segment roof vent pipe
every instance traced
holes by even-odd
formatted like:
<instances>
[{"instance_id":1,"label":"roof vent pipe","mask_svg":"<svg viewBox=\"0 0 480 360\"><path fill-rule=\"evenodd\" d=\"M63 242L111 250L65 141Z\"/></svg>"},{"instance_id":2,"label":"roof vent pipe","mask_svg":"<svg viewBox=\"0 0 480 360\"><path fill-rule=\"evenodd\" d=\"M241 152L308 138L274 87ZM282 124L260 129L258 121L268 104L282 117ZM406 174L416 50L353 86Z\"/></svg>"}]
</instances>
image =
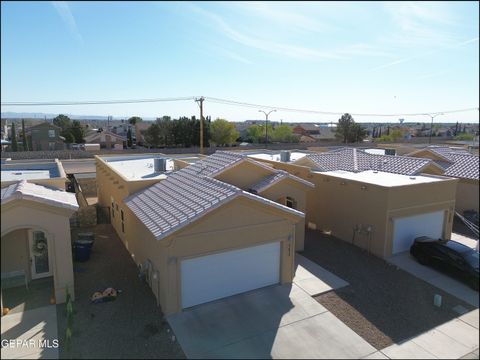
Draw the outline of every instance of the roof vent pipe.
<instances>
[{"instance_id":1,"label":"roof vent pipe","mask_svg":"<svg viewBox=\"0 0 480 360\"><path fill-rule=\"evenodd\" d=\"M280 154L280 158L281 162L289 162L290 160L290 155L291 155L290 151L281 151Z\"/></svg>"},{"instance_id":2,"label":"roof vent pipe","mask_svg":"<svg viewBox=\"0 0 480 360\"><path fill-rule=\"evenodd\" d=\"M155 158L154 161L154 172L166 172L167 163L167 159L163 158Z\"/></svg>"}]
</instances>

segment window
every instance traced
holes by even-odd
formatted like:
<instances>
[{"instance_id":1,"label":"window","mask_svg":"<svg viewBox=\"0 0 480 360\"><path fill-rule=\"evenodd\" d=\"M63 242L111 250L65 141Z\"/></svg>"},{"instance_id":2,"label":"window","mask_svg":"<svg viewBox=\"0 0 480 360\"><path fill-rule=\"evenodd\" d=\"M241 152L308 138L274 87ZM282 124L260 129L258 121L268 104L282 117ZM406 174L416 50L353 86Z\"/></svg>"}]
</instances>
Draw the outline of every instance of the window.
<instances>
[{"instance_id":1,"label":"window","mask_svg":"<svg viewBox=\"0 0 480 360\"><path fill-rule=\"evenodd\" d=\"M122 233L126 232L124 230L124 213L122 209L121 211L121 219Z\"/></svg>"},{"instance_id":2,"label":"window","mask_svg":"<svg viewBox=\"0 0 480 360\"><path fill-rule=\"evenodd\" d=\"M285 205L290 208L295 209L296 209L296 201L294 199L290 197L286 197Z\"/></svg>"},{"instance_id":3,"label":"window","mask_svg":"<svg viewBox=\"0 0 480 360\"><path fill-rule=\"evenodd\" d=\"M55 138L55 130L48 130L48 137L51 138Z\"/></svg>"},{"instance_id":4,"label":"window","mask_svg":"<svg viewBox=\"0 0 480 360\"><path fill-rule=\"evenodd\" d=\"M48 150L55 150L55 142L49 142L48 145Z\"/></svg>"},{"instance_id":5,"label":"window","mask_svg":"<svg viewBox=\"0 0 480 360\"><path fill-rule=\"evenodd\" d=\"M115 205L113 197L111 197L111 208L112 218L116 217L115 216Z\"/></svg>"}]
</instances>

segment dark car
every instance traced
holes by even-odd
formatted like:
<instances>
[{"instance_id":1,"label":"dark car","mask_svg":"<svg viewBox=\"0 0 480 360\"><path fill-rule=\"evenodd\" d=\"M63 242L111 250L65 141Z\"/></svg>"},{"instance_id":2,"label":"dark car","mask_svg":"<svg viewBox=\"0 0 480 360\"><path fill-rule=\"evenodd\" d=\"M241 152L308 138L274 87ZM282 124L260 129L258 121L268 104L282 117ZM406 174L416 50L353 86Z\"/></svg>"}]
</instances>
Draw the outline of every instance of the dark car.
<instances>
[{"instance_id":1,"label":"dark car","mask_svg":"<svg viewBox=\"0 0 480 360\"><path fill-rule=\"evenodd\" d=\"M410 249L410 254L416 258L420 264L427 265L448 273L466 282L473 288L478 291L479 287L479 252L455 241L449 240L448 241L439 239L437 240L424 236L415 238L414 242Z\"/></svg>"}]
</instances>

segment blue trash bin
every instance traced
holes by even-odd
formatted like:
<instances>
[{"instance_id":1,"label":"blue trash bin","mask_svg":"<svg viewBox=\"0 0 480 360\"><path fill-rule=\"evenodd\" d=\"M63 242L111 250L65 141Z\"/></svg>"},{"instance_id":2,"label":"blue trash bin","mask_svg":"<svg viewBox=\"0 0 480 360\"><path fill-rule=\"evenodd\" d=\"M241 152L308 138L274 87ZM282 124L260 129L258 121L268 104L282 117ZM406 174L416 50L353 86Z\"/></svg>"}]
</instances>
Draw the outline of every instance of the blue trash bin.
<instances>
[{"instance_id":1,"label":"blue trash bin","mask_svg":"<svg viewBox=\"0 0 480 360\"><path fill-rule=\"evenodd\" d=\"M83 262L88 261L90 257L90 253L91 249L89 246L85 245L75 244L74 246L75 260L78 261Z\"/></svg>"}]
</instances>

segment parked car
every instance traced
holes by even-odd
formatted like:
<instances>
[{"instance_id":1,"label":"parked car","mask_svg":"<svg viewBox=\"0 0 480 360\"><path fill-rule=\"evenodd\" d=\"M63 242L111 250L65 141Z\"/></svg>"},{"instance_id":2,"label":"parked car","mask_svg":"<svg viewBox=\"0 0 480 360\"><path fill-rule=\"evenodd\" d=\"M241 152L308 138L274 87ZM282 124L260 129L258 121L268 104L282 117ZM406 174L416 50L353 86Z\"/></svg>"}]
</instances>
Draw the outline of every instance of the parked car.
<instances>
[{"instance_id":1,"label":"parked car","mask_svg":"<svg viewBox=\"0 0 480 360\"><path fill-rule=\"evenodd\" d=\"M479 252L464 245L458 242L450 240L433 239L426 236L416 237L410 249L410 254L417 259L419 263L425 265L433 267L450 274L466 282L474 289L478 291L479 287Z\"/></svg>"}]
</instances>

